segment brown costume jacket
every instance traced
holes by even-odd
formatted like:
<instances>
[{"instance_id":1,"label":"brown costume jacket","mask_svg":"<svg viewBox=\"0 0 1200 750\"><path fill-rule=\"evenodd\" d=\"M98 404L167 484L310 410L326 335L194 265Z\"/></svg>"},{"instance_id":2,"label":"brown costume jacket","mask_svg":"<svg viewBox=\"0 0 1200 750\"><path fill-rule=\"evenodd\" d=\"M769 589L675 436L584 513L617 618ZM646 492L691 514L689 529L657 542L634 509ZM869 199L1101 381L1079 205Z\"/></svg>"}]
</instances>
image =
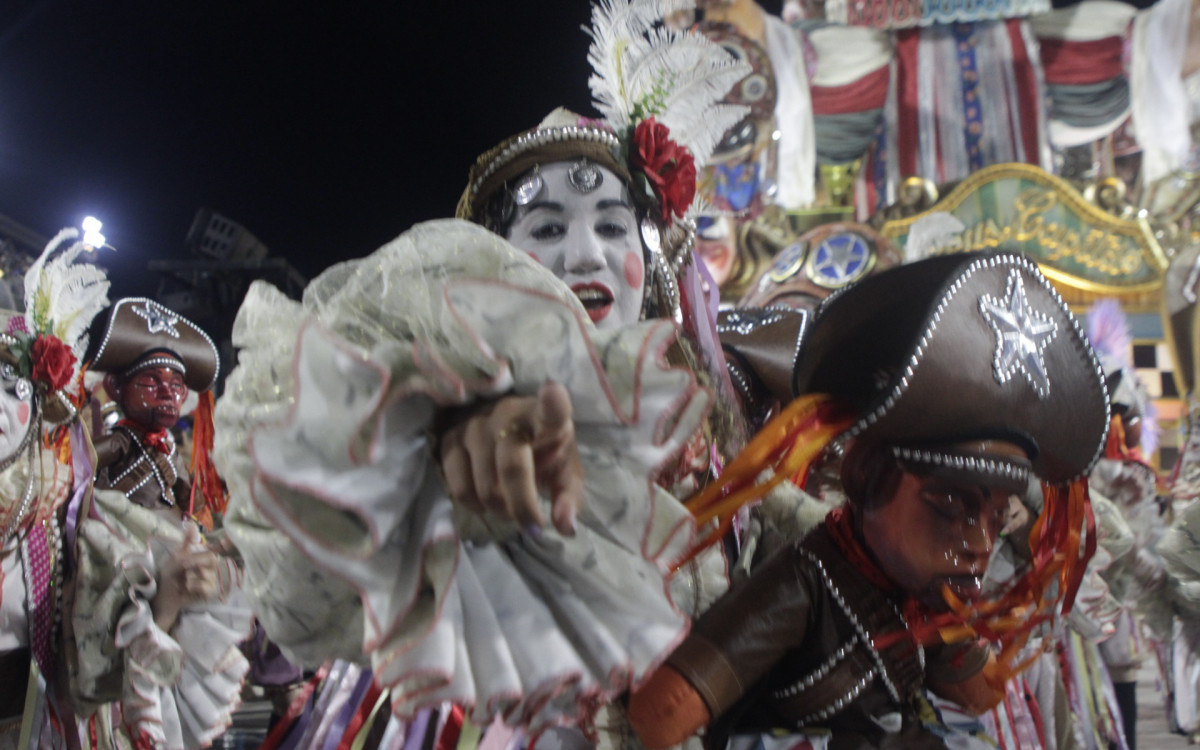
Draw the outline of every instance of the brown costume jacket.
<instances>
[{"instance_id":1,"label":"brown costume jacket","mask_svg":"<svg viewBox=\"0 0 1200 750\"><path fill-rule=\"evenodd\" d=\"M870 645L874 637L906 627L900 611L900 601L879 591L848 562L823 524L801 540L786 546L707 611L696 623L690 636L667 661L698 690L713 717L719 717L708 735L712 747L731 732L776 729L830 730L833 748L880 747L942 747L942 742L921 727L916 709L926 677L947 683L959 682L977 673L987 662L987 648L982 646L917 648L907 639L879 652Z\"/></svg>"}]
</instances>

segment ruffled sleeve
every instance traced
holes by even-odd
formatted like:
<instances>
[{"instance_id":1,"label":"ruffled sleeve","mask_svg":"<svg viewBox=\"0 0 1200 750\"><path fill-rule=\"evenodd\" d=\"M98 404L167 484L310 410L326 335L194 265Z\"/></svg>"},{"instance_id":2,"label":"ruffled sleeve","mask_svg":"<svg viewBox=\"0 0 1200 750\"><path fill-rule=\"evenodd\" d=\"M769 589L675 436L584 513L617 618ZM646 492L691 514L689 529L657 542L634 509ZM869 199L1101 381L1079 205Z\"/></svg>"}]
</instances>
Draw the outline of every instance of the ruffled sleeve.
<instances>
[{"instance_id":1,"label":"ruffled sleeve","mask_svg":"<svg viewBox=\"0 0 1200 750\"><path fill-rule=\"evenodd\" d=\"M252 615L240 587L240 573L231 560L222 557L219 568L220 596L185 607L170 634L155 625L150 605L157 591L157 574L164 562L184 544L184 533L178 522L129 502L121 493L97 490L93 499L93 511L78 529L78 568L74 580L73 626L76 664L72 677L72 690L84 716L106 703L119 702L124 725L134 740L155 748L205 748L230 725L248 664L237 645L250 634Z\"/></svg>"},{"instance_id":2,"label":"ruffled sleeve","mask_svg":"<svg viewBox=\"0 0 1200 750\"><path fill-rule=\"evenodd\" d=\"M466 706L480 722L493 715L533 727L578 723L650 671L686 634L689 612L725 587L724 561L708 559L703 570L679 582L671 572L695 537L690 513L654 482L700 426L711 399L689 372L668 366L665 353L677 334L673 324L660 320L601 335L591 326L576 298L546 270L491 233L462 221L421 224L366 259L337 267L312 283L300 308L259 287L248 298L238 320L243 357L218 410L218 458L234 492L230 512L228 529L246 558L249 588L282 629L298 615L317 627L323 618L310 601L280 601L279 593L314 583L319 602L346 603L329 582L335 578L361 601L360 649L368 655L379 683L392 691L393 710L402 717L446 700ZM550 530L525 535L511 525L460 517L447 496L427 438L436 410L499 394L533 395L549 379L563 384L571 395L577 438L586 475L586 505L572 539ZM286 559L307 558L296 570L266 561L262 551L282 546L261 521L273 526L295 546ZM268 341L244 322L279 318L280 309L288 310L281 340ZM289 635L265 621L271 637L290 648ZM321 633L297 632L305 647L315 649Z\"/></svg>"}]
</instances>

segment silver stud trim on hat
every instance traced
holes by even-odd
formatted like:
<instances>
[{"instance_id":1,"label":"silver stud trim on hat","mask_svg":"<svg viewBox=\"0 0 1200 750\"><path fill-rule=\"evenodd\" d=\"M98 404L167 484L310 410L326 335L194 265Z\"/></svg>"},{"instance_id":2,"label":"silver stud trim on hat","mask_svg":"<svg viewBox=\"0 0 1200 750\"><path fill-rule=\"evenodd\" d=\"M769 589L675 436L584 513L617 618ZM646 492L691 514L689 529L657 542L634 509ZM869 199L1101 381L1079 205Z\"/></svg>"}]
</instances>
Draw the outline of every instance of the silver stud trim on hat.
<instances>
[{"instance_id":1,"label":"silver stud trim on hat","mask_svg":"<svg viewBox=\"0 0 1200 750\"><path fill-rule=\"evenodd\" d=\"M134 305L133 311L137 312L136 304L141 303L148 309L157 308L170 311L159 303L147 298L137 297L121 299L114 305L110 314L110 320L100 344L93 357L93 361L99 361L106 350L114 330L112 321L116 316L118 309L125 304ZM215 365L213 379L208 385L205 390L215 385L221 366L219 351L209 335L203 330L185 318L179 317L177 322L185 325L202 338L211 349Z\"/></svg>"},{"instance_id":2,"label":"silver stud trim on hat","mask_svg":"<svg viewBox=\"0 0 1200 750\"><path fill-rule=\"evenodd\" d=\"M1063 311L1070 321L1074 335L1074 345L1082 350L1090 360L1104 399L1106 412L1105 423L1092 458L1083 470L1069 481L1073 481L1085 475L1103 452L1108 432L1108 392L1104 382L1103 370L1097 357L1090 347L1077 319L1070 312L1068 307L1052 284L1038 270L1036 264L1024 256L1007 253L982 258L971 263L948 288L936 306L928 327L922 336L899 381L878 407L866 415L847 431L848 437L855 437L874 424L891 411L900 398L908 389L913 375L925 355L932 337L949 303L957 293L974 274L983 269L1007 266L1028 272L1052 298L1059 309ZM824 300L821 310L844 292L839 292Z\"/></svg>"},{"instance_id":3,"label":"silver stud trim on hat","mask_svg":"<svg viewBox=\"0 0 1200 750\"><path fill-rule=\"evenodd\" d=\"M1027 481L1029 476L1029 467L1001 459L961 455L931 450L906 448L893 446L891 450L895 458L906 462L923 464L931 466L949 468L981 474L997 476L1016 481Z\"/></svg>"},{"instance_id":4,"label":"silver stud trim on hat","mask_svg":"<svg viewBox=\"0 0 1200 750\"><path fill-rule=\"evenodd\" d=\"M748 335L758 328L776 323L784 317L784 313L780 311L775 311L768 309L752 310L752 314L741 311L732 311L726 314L716 327L717 333L726 333L735 332L743 336Z\"/></svg>"},{"instance_id":5,"label":"silver stud trim on hat","mask_svg":"<svg viewBox=\"0 0 1200 750\"><path fill-rule=\"evenodd\" d=\"M131 310L146 321L147 331L152 334L164 333L171 337L176 339L180 338L180 334L176 327L180 323L180 318L166 309L147 303L140 308L136 305L131 306Z\"/></svg>"},{"instance_id":6,"label":"silver stud trim on hat","mask_svg":"<svg viewBox=\"0 0 1200 750\"><path fill-rule=\"evenodd\" d=\"M131 375L142 370L157 367L165 367L176 370L186 376L186 368L183 362L178 358L166 356L156 356L142 360L124 372L126 376Z\"/></svg>"}]
</instances>

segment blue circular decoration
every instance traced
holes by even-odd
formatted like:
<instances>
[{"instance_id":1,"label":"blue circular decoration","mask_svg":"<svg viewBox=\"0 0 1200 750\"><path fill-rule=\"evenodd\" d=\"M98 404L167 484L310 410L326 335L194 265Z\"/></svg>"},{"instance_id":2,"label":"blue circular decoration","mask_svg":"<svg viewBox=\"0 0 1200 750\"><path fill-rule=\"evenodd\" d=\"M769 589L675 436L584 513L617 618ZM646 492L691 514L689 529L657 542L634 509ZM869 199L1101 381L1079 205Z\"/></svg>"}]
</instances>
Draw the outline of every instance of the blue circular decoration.
<instances>
[{"instance_id":1,"label":"blue circular decoration","mask_svg":"<svg viewBox=\"0 0 1200 750\"><path fill-rule=\"evenodd\" d=\"M809 260L808 275L814 283L827 288L839 288L859 279L871 269L873 254L870 246L864 238L855 233L839 233L830 235L818 243Z\"/></svg>"},{"instance_id":2,"label":"blue circular decoration","mask_svg":"<svg viewBox=\"0 0 1200 750\"><path fill-rule=\"evenodd\" d=\"M768 273L770 280L776 283L782 283L797 273L802 266L805 258L806 242L794 242L777 254Z\"/></svg>"}]
</instances>

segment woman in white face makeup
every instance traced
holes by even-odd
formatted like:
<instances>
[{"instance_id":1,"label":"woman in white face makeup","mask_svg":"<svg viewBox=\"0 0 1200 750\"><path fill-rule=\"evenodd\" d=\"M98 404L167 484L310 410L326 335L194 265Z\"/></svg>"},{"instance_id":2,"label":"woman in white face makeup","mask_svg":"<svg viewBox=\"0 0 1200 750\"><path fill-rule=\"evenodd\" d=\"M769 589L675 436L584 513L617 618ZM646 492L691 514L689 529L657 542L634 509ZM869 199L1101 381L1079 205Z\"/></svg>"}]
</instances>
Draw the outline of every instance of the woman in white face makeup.
<instances>
[{"instance_id":1,"label":"woman in white face makeup","mask_svg":"<svg viewBox=\"0 0 1200 750\"><path fill-rule=\"evenodd\" d=\"M645 264L638 223L628 191L622 182L609 170L584 161L552 163L539 170L540 191L530 204L518 207L506 235L507 239L549 269L576 293L593 323L602 329L633 323L641 317L645 277Z\"/></svg>"},{"instance_id":2,"label":"woman in white face makeup","mask_svg":"<svg viewBox=\"0 0 1200 750\"><path fill-rule=\"evenodd\" d=\"M390 689L393 711L402 718L445 700L468 706L473 720L486 724L494 715L531 730L584 724L631 685L728 582L722 551L684 562L698 529L681 500L713 475L730 429L711 415L721 356L692 250L696 161L742 113L724 111L721 96L745 72L720 46L689 32L665 32L651 22L661 2L606 0L596 5L590 58L611 60L609 73L675 59L663 46L682 45L677 68L652 76L654 91L634 81L613 82L611 96L594 92L604 122L557 110L537 127L506 140L476 161L454 219L418 224L365 259L340 264L312 281L298 304L258 284L246 297L234 328L240 359L216 408L215 459L232 494L225 525L245 560L247 585L267 633L301 663L369 655L377 684ZM658 105L693 97L684 118ZM615 106L617 89L630 100Z\"/></svg>"},{"instance_id":3,"label":"woman in white face makeup","mask_svg":"<svg viewBox=\"0 0 1200 750\"><path fill-rule=\"evenodd\" d=\"M707 307L694 270L694 222L685 216L695 194L696 170L692 153L670 139L670 130L650 117L621 131L559 108L535 128L501 142L476 160L458 208L458 216L483 225L529 255L571 289L598 330L609 331L646 319L666 317L682 322L681 357L702 372L721 360L701 344L708 332ZM570 404L562 387L550 382L535 396L512 396L486 401L446 420L438 442L443 472L452 498L468 509L511 519L530 529L552 522L559 531L570 534L581 505L583 476L574 452ZM552 494L551 518L546 520L539 507L538 487ZM718 384L723 372L704 376Z\"/></svg>"}]
</instances>

